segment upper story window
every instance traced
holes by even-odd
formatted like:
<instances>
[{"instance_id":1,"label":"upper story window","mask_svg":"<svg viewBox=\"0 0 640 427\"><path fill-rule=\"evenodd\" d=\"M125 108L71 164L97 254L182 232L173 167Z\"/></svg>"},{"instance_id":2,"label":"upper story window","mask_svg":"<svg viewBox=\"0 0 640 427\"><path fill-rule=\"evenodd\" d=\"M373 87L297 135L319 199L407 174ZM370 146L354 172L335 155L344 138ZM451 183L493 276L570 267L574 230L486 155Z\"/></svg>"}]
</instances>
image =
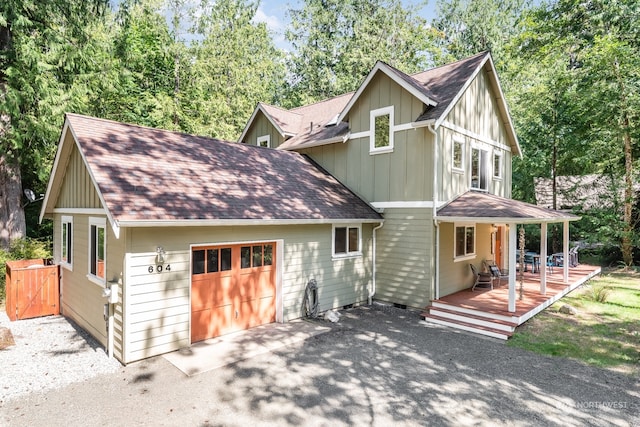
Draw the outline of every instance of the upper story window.
<instances>
[{"instance_id":1,"label":"upper story window","mask_svg":"<svg viewBox=\"0 0 640 427\"><path fill-rule=\"evenodd\" d=\"M72 268L72 257L73 235L73 217L69 216L62 216L61 243L61 256L60 260L62 265L70 269Z\"/></svg>"},{"instance_id":2,"label":"upper story window","mask_svg":"<svg viewBox=\"0 0 640 427\"><path fill-rule=\"evenodd\" d=\"M332 253L335 258L342 257L360 256L362 254L361 247L361 225L356 225L354 226L334 226L333 231L333 249Z\"/></svg>"},{"instance_id":3,"label":"upper story window","mask_svg":"<svg viewBox=\"0 0 640 427\"><path fill-rule=\"evenodd\" d=\"M106 265L106 222L104 218L90 218L89 225L89 276L88 274L89 279L96 283L103 285L105 281Z\"/></svg>"},{"instance_id":4,"label":"upper story window","mask_svg":"<svg viewBox=\"0 0 640 427\"><path fill-rule=\"evenodd\" d=\"M489 178L488 175L488 160L489 156L488 151L477 148L472 148L471 153L471 188L477 190L488 191Z\"/></svg>"},{"instance_id":5,"label":"upper story window","mask_svg":"<svg viewBox=\"0 0 640 427\"><path fill-rule=\"evenodd\" d=\"M392 152L394 144L393 137L394 111L394 106L390 106L370 111L370 154Z\"/></svg>"},{"instance_id":6,"label":"upper story window","mask_svg":"<svg viewBox=\"0 0 640 427\"><path fill-rule=\"evenodd\" d=\"M454 171L459 171L459 172L464 170L464 141L460 140L454 140L453 143L452 166Z\"/></svg>"},{"instance_id":7,"label":"upper story window","mask_svg":"<svg viewBox=\"0 0 640 427\"><path fill-rule=\"evenodd\" d=\"M502 178L503 156L501 152L494 152L493 159L493 177L497 179L501 179Z\"/></svg>"},{"instance_id":8,"label":"upper story window","mask_svg":"<svg viewBox=\"0 0 640 427\"><path fill-rule=\"evenodd\" d=\"M454 256L456 259L461 258L468 258L475 255L475 225L460 225L456 224L455 229L455 251Z\"/></svg>"},{"instance_id":9,"label":"upper story window","mask_svg":"<svg viewBox=\"0 0 640 427\"><path fill-rule=\"evenodd\" d=\"M270 148L270 135L265 135L257 137L257 146Z\"/></svg>"}]
</instances>

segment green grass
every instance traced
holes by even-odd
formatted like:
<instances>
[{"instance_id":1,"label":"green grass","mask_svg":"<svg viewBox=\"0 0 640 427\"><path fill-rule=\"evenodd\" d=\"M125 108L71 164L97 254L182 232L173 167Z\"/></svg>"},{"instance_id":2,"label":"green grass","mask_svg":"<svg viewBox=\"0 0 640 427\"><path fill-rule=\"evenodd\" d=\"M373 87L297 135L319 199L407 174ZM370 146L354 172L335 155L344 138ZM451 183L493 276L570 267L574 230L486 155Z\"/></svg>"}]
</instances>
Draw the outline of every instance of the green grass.
<instances>
[{"instance_id":1,"label":"green grass","mask_svg":"<svg viewBox=\"0 0 640 427\"><path fill-rule=\"evenodd\" d=\"M548 355L564 357L580 360L588 364L605 368L611 368L636 375L640 374L640 272L634 271L611 270L573 292L518 328L508 345ZM569 304L579 311L575 316L559 313L558 309L564 304ZM602 288L607 290L604 301L599 302L597 297L602 297Z\"/></svg>"}]
</instances>

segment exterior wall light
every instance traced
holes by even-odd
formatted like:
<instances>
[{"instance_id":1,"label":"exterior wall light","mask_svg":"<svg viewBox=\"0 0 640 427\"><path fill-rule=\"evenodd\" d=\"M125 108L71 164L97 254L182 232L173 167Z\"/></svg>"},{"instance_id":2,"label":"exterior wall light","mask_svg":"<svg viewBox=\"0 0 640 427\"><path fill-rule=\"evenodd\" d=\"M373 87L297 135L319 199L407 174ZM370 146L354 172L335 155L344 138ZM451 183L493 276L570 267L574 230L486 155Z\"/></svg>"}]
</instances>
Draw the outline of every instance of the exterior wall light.
<instances>
[{"instance_id":1,"label":"exterior wall light","mask_svg":"<svg viewBox=\"0 0 640 427\"><path fill-rule=\"evenodd\" d=\"M164 264L166 254L163 248L164 247L158 246L156 250L157 255L156 256L156 260L157 264Z\"/></svg>"}]
</instances>

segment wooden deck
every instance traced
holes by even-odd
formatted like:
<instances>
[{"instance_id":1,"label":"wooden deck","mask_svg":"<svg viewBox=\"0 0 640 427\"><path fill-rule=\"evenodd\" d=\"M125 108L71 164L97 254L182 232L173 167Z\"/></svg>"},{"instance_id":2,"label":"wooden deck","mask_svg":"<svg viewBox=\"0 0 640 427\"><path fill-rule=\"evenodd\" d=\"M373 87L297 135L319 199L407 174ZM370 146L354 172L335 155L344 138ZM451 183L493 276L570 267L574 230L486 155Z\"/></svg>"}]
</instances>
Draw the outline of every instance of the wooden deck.
<instances>
[{"instance_id":1,"label":"wooden deck","mask_svg":"<svg viewBox=\"0 0 640 427\"><path fill-rule=\"evenodd\" d=\"M427 321L503 339L509 338L517 326L523 323L596 275L600 274L602 268L588 265L581 265L569 269L569 278L568 284L563 283L563 273L562 268L556 267L553 273L547 271L546 292L545 296L540 293L540 274L525 273L523 299L520 299L520 288L519 275L516 286L516 312L508 312L508 285L505 281L491 289L477 287L475 291L467 289L433 300L422 317Z\"/></svg>"}]
</instances>

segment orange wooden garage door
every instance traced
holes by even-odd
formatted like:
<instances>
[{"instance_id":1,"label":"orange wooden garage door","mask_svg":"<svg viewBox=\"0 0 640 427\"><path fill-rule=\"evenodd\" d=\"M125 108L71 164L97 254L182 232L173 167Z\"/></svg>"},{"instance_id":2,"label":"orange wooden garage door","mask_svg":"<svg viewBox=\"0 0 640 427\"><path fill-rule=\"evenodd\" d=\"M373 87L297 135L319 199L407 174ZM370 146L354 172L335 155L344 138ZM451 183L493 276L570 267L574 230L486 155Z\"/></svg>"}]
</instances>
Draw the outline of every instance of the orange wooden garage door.
<instances>
[{"instance_id":1,"label":"orange wooden garage door","mask_svg":"<svg viewBox=\"0 0 640 427\"><path fill-rule=\"evenodd\" d=\"M275 321L275 302L276 298L275 273L275 243L255 243L249 244L223 246L197 247L192 250L191 341L194 342Z\"/></svg>"}]
</instances>

